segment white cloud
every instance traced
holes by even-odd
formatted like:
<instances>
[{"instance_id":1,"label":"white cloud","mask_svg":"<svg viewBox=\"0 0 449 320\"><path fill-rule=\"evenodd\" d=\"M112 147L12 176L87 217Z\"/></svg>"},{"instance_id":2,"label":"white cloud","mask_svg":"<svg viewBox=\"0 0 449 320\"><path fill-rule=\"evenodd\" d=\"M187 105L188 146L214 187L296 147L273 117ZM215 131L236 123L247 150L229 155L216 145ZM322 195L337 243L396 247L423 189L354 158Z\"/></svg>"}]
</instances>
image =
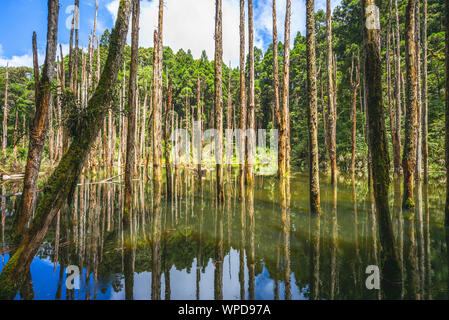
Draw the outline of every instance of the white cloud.
<instances>
[{"instance_id":1,"label":"white cloud","mask_svg":"<svg viewBox=\"0 0 449 320\"><path fill-rule=\"evenodd\" d=\"M33 66L33 57L32 53L28 53L20 56L13 56L10 58L5 57L2 55L3 51L2 45L0 43L0 66L6 66L7 64L11 67L19 67L24 66L32 68ZM38 59L39 65L43 65L45 58L45 52L38 52ZM69 44L62 44L62 50L65 57L69 52ZM58 44L57 53L58 58L60 54L60 49Z\"/></svg>"}]
</instances>

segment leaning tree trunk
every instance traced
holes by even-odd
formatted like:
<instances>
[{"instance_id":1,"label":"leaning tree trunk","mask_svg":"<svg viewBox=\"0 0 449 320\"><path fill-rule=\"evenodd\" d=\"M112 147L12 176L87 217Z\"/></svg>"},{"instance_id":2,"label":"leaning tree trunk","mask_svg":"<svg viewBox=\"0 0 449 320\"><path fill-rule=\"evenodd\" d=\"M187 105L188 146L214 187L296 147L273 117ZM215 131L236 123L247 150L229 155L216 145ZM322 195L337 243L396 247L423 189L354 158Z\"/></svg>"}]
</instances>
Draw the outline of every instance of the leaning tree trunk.
<instances>
[{"instance_id":1,"label":"leaning tree trunk","mask_svg":"<svg viewBox=\"0 0 449 320\"><path fill-rule=\"evenodd\" d=\"M132 181L134 171L135 153L136 129L136 107L138 98L137 93L137 74L138 60L139 38L139 27L140 5L140 0L133 0L132 9L131 57L129 80L128 105L128 126L127 145L125 169L125 203L123 217L123 223L125 226L130 224L131 219L132 197L133 192Z\"/></svg>"},{"instance_id":2,"label":"leaning tree trunk","mask_svg":"<svg viewBox=\"0 0 449 320\"><path fill-rule=\"evenodd\" d=\"M448 96L449 88L449 3L446 2L446 58L446 103L445 122L446 126L445 143L446 144L445 149L446 171L446 198L445 221L445 226L449 229L449 94Z\"/></svg>"},{"instance_id":3,"label":"leaning tree trunk","mask_svg":"<svg viewBox=\"0 0 449 320\"><path fill-rule=\"evenodd\" d=\"M416 161L416 141L417 119L417 94L415 46L415 39L414 35L415 29L415 0L409 0L406 10L406 22L405 26L406 30L406 40L405 38L406 53L405 57L406 63L406 91L407 103L405 127L405 141L403 155L404 184L403 201L403 206L406 210L414 207L413 195L414 181L414 176Z\"/></svg>"},{"instance_id":4,"label":"leaning tree trunk","mask_svg":"<svg viewBox=\"0 0 449 320\"><path fill-rule=\"evenodd\" d=\"M333 76L334 72L333 67L332 31L332 18L331 1L327 0L326 19L326 25L327 29L326 33L327 37L327 56L328 78L328 135L329 135L328 139L329 147L328 145L329 152L331 171L331 184L336 184L337 175L336 154L336 116L334 90Z\"/></svg>"},{"instance_id":5,"label":"leaning tree trunk","mask_svg":"<svg viewBox=\"0 0 449 320\"><path fill-rule=\"evenodd\" d=\"M306 15L307 19L306 23L307 35L307 75L308 83L307 87L308 105L308 118L309 140L309 162L310 196L310 209L312 214L316 215L320 214L320 198L319 175L318 136L317 124L318 119L317 104L317 80L316 63L315 40L315 23L314 0L307 0L306 5Z\"/></svg>"},{"instance_id":6,"label":"leaning tree trunk","mask_svg":"<svg viewBox=\"0 0 449 320\"><path fill-rule=\"evenodd\" d=\"M35 206L37 182L43 154L48 128L48 116L50 108L51 90L53 83L57 45L58 20L59 16L59 1L55 0L49 0L48 5L48 21L46 57L41 78L38 85L36 95L36 108L35 115L31 129L26 167L25 170L24 184L21 201L16 217L15 226L15 237L14 244L19 244L33 214Z\"/></svg>"},{"instance_id":7,"label":"leaning tree trunk","mask_svg":"<svg viewBox=\"0 0 449 320\"><path fill-rule=\"evenodd\" d=\"M153 178L156 187L161 188L162 186L162 64L163 42L163 0L159 0L158 30L155 34L154 66L153 70L154 74L153 85L154 83L153 104L153 151Z\"/></svg>"},{"instance_id":8,"label":"leaning tree trunk","mask_svg":"<svg viewBox=\"0 0 449 320\"><path fill-rule=\"evenodd\" d=\"M222 87L222 61L223 51L222 28L222 0L216 0L216 9L215 32L215 94L214 98L215 110L215 116L214 114L216 129L218 132L218 137L216 137L215 155L216 161L216 172L217 198L218 202L222 202L224 200L223 179L223 131L223 110Z\"/></svg>"},{"instance_id":9,"label":"leaning tree trunk","mask_svg":"<svg viewBox=\"0 0 449 320\"><path fill-rule=\"evenodd\" d=\"M367 107L369 126L369 142L371 146L372 167L373 175L373 187L375 199L377 220L379 227L380 240L382 247L382 286L388 298L398 298L400 295L400 285L395 285L400 277L400 270L395 248L395 242L390 215L389 208L388 192L390 183L388 146L386 137L385 118L383 110L382 93L382 65L380 51L380 21L374 21L371 19L376 19L374 11L366 11L367 9L374 10L376 2L375 0L363 0L363 8L365 19L365 66L367 93Z\"/></svg>"},{"instance_id":10,"label":"leaning tree trunk","mask_svg":"<svg viewBox=\"0 0 449 320\"><path fill-rule=\"evenodd\" d=\"M6 70L5 87L4 104L3 117L3 121L2 134L3 132L2 141L2 151L4 156L6 155L7 139L7 129L8 113L7 109L8 101L8 86L9 82L8 71L8 65L7 63Z\"/></svg>"},{"instance_id":11,"label":"leaning tree trunk","mask_svg":"<svg viewBox=\"0 0 449 320\"><path fill-rule=\"evenodd\" d=\"M108 112L108 108L113 98L113 90L117 77L126 40L131 9L131 0L121 0L115 27L112 32L108 58L98 86L84 111L86 115L81 126L84 130L76 130L72 143L57 167L49 178L47 184L43 187L42 197L38 205L32 225L25 233L23 238L15 253L5 266L0 276L0 299L13 299L25 279L26 271L38 250L54 218L63 206L73 195L75 188L85 162L103 124L103 120Z\"/></svg>"},{"instance_id":12,"label":"leaning tree trunk","mask_svg":"<svg viewBox=\"0 0 449 320\"><path fill-rule=\"evenodd\" d=\"M246 150L245 135L247 116L246 94L245 73L245 0L240 0L240 105L241 109L240 120L241 135L240 140L240 152L239 156L240 170L240 181L242 188L242 193L245 180L245 169L244 160L246 157Z\"/></svg>"}]
</instances>

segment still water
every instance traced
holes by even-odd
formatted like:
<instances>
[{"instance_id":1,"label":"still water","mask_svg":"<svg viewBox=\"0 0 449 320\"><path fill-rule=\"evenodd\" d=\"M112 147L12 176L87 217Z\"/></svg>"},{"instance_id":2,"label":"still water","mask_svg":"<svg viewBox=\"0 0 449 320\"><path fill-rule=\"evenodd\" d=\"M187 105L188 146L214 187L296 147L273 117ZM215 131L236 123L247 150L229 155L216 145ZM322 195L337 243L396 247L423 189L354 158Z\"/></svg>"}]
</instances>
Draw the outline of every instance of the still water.
<instances>
[{"instance_id":1,"label":"still water","mask_svg":"<svg viewBox=\"0 0 449 320\"><path fill-rule=\"evenodd\" d=\"M173 200L168 199L163 191L160 198L153 194L151 183L135 180L131 225L124 226L122 222L124 190L120 178L101 184L102 177L85 176L81 180L71 205L59 214L31 265L28 280L15 299L74 299L79 300L158 299L380 299L385 297L383 290L369 290L366 286L366 268L371 265L380 265L381 250L372 195L365 180L354 183L342 181L335 188L327 184L327 179L323 176L321 188L322 214L319 218L310 216L308 209L308 177L297 173L288 182L282 183L277 179L258 177L254 187L241 191L236 179L225 185L225 203L219 206L215 201L215 185L208 175L200 188L197 177L178 170L173 181ZM398 180L391 184L390 204L397 252L402 272L401 299L448 299L448 253L444 226L444 188L435 183L428 186L417 185L415 212L401 211L401 186ZM0 272L9 258L9 238L17 197L1 197L2 215L2 239ZM76 266L80 269L79 289L69 290L66 283L68 266ZM14 193L20 190L20 186L3 185L2 195Z\"/></svg>"}]
</instances>

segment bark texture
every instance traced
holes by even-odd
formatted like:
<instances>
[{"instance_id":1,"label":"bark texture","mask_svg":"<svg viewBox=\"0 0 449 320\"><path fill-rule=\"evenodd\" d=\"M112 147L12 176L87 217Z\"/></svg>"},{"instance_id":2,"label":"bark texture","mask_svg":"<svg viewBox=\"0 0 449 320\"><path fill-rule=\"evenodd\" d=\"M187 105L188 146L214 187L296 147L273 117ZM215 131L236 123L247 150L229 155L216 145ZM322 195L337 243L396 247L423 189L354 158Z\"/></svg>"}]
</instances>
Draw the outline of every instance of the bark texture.
<instances>
[{"instance_id":1,"label":"bark texture","mask_svg":"<svg viewBox=\"0 0 449 320\"><path fill-rule=\"evenodd\" d=\"M415 28L415 0L409 0L407 6L405 15L406 19L405 24L406 34L405 44L406 48L405 58L406 62L406 94L407 100L406 105L405 128L405 141L403 153L404 187L403 196L403 208L410 209L415 206L413 194L414 184L414 177L416 162L416 151L417 115L417 90L416 71Z\"/></svg>"},{"instance_id":2,"label":"bark texture","mask_svg":"<svg viewBox=\"0 0 449 320\"><path fill-rule=\"evenodd\" d=\"M320 197L319 174L318 140L317 135L318 135L317 124L318 119L317 106L317 80L316 61L315 38L315 23L314 0L307 0L306 5L306 14L307 46L306 50L307 54L307 79L308 83L307 87L308 105L308 118L309 140L309 168L310 190L310 207L311 213L315 215L320 214Z\"/></svg>"},{"instance_id":3,"label":"bark texture","mask_svg":"<svg viewBox=\"0 0 449 320\"><path fill-rule=\"evenodd\" d=\"M12 299L25 280L26 271L38 250L46 234L49 227L57 213L73 194L82 169L102 125L113 97L112 89L115 84L122 57L123 50L125 45L131 9L131 0L121 0L116 22L111 37L109 54L98 86L89 102L81 121L79 130L77 130L72 143L57 167L49 178L47 183L43 189L42 197L36 210L35 217L31 226L24 236L17 250L5 266L0 276L0 299Z\"/></svg>"},{"instance_id":4,"label":"bark texture","mask_svg":"<svg viewBox=\"0 0 449 320\"><path fill-rule=\"evenodd\" d=\"M216 137L215 155L216 157L216 170L217 198L218 202L222 202L224 200L223 177L223 119L222 77L223 73L222 66L223 46L222 31L222 0L216 0L215 41L215 96L214 100L215 106L215 125L218 132L218 137Z\"/></svg>"}]
</instances>

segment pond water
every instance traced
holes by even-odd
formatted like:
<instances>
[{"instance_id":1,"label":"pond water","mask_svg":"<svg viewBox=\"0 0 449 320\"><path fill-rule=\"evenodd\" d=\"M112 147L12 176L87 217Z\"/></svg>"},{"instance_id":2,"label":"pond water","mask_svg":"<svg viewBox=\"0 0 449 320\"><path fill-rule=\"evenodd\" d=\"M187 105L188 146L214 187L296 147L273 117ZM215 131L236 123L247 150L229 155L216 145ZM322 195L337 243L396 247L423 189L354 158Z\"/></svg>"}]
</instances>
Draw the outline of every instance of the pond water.
<instances>
[{"instance_id":1,"label":"pond water","mask_svg":"<svg viewBox=\"0 0 449 320\"><path fill-rule=\"evenodd\" d=\"M131 224L124 226L122 220L124 189L119 177L110 183L97 183L101 178L88 176L82 179L70 207L65 209L54 222L31 265L28 280L15 299L107 299L380 299L385 297L385 289L367 289L366 282L368 265L380 266L381 250L372 195L365 181L349 182L341 181L335 189L322 177L321 191L322 217L311 217L308 208L308 179L306 175L295 174L288 183L272 178L257 177L254 187L241 191L236 179L225 185L225 203L218 206L215 200L215 184L208 174L200 189L197 177L178 170L173 183L173 199L169 200L163 191L161 199L153 194L151 184L135 180ZM444 226L444 185L432 184L428 186L416 185L416 208L414 212L402 212L401 207L401 183L396 181L391 184L390 204L397 251L402 275L400 299L448 299L449 291L447 242ZM10 230L17 201L15 197L2 198L2 254L0 258L0 272L9 258ZM67 286L67 266L75 266L80 269L79 289L70 290ZM3 185L2 195L17 192L20 186Z\"/></svg>"}]
</instances>

